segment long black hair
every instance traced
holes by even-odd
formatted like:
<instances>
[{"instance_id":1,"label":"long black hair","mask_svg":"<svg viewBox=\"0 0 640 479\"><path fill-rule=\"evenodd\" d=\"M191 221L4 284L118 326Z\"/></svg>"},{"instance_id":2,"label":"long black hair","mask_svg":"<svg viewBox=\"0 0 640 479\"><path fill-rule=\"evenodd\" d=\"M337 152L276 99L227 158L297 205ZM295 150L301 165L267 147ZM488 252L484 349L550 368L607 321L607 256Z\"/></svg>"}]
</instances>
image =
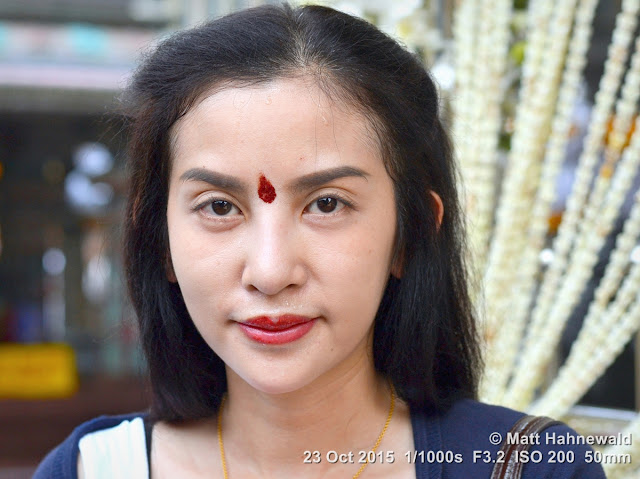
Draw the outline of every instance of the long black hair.
<instances>
[{"instance_id":1,"label":"long black hair","mask_svg":"<svg viewBox=\"0 0 640 479\"><path fill-rule=\"evenodd\" d=\"M376 134L385 166L394 183L398 221L396 255L402 266L400 278L390 277L375 319L373 352L375 368L392 382L398 393L413 408L444 410L461 397L475 397L480 357L473 312L467 288L463 226L456 188L457 177L450 141L439 114L438 90L418 59L370 23L329 8L317 6L282 6L263 6L234 13L201 26L172 35L143 60L124 96L130 123L130 190L125 222L125 266L130 295L137 314L143 348L147 358L153 394L152 414L157 420L174 421L210 416L216 411L227 388L224 364L199 335L188 313L178 286L167 279L169 252L166 213L170 167L170 128L204 93L229 86L253 85L279 78L311 76L325 93L364 113ZM438 193L444 205L444 216L440 225L430 192Z\"/></svg>"}]
</instances>

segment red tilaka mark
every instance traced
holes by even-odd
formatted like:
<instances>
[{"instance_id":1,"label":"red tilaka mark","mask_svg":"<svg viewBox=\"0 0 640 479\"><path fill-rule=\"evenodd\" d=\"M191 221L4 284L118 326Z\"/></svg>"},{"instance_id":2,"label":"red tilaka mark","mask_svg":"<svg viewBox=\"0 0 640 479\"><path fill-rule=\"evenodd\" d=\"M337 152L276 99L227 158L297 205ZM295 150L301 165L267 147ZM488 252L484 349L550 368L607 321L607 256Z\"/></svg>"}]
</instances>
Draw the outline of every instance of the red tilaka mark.
<instances>
[{"instance_id":1,"label":"red tilaka mark","mask_svg":"<svg viewBox=\"0 0 640 479\"><path fill-rule=\"evenodd\" d=\"M268 179L261 173L259 180L258 193L259 198L263 200L264 202L268 203L272 203L276 197L276 193L275 189Z\"/></svg>"}]
</instances>

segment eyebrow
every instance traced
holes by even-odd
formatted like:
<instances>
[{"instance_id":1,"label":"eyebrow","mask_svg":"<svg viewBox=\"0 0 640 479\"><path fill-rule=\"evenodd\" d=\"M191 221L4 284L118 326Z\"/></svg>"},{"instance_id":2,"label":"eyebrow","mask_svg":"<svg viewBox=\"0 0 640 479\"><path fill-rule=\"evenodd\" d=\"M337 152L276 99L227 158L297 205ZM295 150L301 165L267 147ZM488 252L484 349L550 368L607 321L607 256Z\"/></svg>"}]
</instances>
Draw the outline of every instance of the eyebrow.
<instances>
[{"instance_id":1,"label":"eyebrow","mask_svg":"<svg viewBox=\"0 0 640 479\"><path fill-rule=\"evenodd\" d=\"M234 194L239 194L246 193L248 188L243 182L234 177L202 168L192 168L183 173L180 178L184 181L198 181L205 182L215 187L226 190Z\"/></svg>"},{"instance_id":2,"label":"eyebrow","mask_svg":"<svg viewBox=\"0 0 640 479\"><path fill-rule=\"evenodd\" d=\"M348 166L342 166L305 175L293 180L287 188L294 192L298 193L314 189L339 178L352 177L361 177L367 181L369 174L359 168ZM236 177L216 172L203 168L193 168L184 172L179 178L184 181L199 181L207 183L215 187L226 190L234 194L245 194L248 190L247 185Z\"/></svg>"},{"instance_id":3,"label":"eyebrow","mask_svg":"<svg viewBox=\"0 0 640 479\"><path fill-rule=\"evenodd\" d=\"M369 175L365 171L355 167L347 166L341 166L305 175L293 181L289 187L293 192L298 192L315 189L336 179L348 177L360 177L367 180Z\"/></svg>"}]
</instances>

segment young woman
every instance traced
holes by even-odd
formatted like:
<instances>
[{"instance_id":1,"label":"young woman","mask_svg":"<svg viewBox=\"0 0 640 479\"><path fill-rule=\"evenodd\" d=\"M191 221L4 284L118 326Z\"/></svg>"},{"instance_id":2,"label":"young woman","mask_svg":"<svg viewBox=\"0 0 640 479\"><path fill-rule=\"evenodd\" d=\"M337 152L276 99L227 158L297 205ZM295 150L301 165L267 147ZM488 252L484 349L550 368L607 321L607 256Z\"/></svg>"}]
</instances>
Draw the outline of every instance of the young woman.
<instances>
[{"instance_id":1,"label":"young woman","mask_svg":"<svg viewBox=\"0 0 640 479\"><path fill-rule=\"evenodd\" d=\"M98 419L81 426L43 462L35 477L267 478L488 478L499 456L494 433L504 435L523 414L474 402L480 356L466 283L463 233L451 147L438 113L439 101L432 80L416 58L368 23L321 6L292 8L285 5L246 10L175 35L160 45L140 66L127 93L131 117L131 184L126 223L126 269L131 298L137 312L153 390L150 413ZM573 447L571 463L549 457L563 447L543 441L533 447L544 459L526 465L524 478L604 478L599 466L585 463L586 446ZM565 425L555 425L546 431L576 437Z\"/></svg>"}]
</instances>

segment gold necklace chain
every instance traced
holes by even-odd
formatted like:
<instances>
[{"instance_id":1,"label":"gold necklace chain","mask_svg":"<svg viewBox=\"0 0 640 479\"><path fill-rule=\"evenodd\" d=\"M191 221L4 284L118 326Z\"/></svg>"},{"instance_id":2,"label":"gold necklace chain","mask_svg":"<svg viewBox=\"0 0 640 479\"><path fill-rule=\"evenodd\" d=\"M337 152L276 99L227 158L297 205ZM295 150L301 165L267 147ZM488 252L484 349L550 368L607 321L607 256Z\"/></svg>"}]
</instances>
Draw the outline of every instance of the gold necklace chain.
<instances>
[{"instance_id":1,"label":"gold necklace chain","mask_svg":"<svg viewBox=\"0 0 640 479\"><path fill-rule=\"evenodd\" d=\"M217 433L224 479L228 479L228 475L226 463L222 433L222 411L227 395L223 396L219 409L217 420ZM395 407L395 393L392 385L390 388L390 406L385 424L374 445L370 452L375 454L387 430L393 415ZM368 464L368 458L369 454L367 454L367 460L361 465L359 469L351 479L357 479L362 473Z\"/></svg>"}]
</instances>

